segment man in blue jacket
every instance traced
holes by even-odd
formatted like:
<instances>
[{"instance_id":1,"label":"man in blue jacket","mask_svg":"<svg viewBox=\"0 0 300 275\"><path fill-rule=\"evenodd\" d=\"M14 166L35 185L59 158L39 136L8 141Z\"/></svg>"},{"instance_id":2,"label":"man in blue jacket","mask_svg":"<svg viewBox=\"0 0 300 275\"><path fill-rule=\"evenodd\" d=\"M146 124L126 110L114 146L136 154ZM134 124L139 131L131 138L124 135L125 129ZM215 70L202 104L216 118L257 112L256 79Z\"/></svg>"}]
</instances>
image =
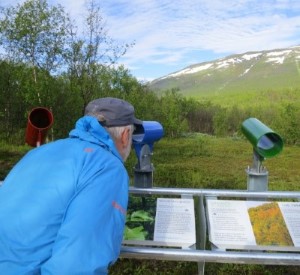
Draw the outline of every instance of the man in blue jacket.
<instances>
[{"instance_id":1,"label":"man in blue jacket","mask_svg":"<svg viewBox=\"0 0 300 275\"><path fill-rule=\"evenodd\" d=\"M51 274L56 275L71 274L106 274L109 267L119 256L125 222L128 196L128 176L123 163L129 155L134 125L142 125L141 121L135 118L133 106L127 102L116 98L101 98L90 102L85 109L85 116L77 121L75 129L71 131L68 138L55 141L31 150L20 160L8 175L0 188L0 274Z\"/></svg>"}]
</instances>

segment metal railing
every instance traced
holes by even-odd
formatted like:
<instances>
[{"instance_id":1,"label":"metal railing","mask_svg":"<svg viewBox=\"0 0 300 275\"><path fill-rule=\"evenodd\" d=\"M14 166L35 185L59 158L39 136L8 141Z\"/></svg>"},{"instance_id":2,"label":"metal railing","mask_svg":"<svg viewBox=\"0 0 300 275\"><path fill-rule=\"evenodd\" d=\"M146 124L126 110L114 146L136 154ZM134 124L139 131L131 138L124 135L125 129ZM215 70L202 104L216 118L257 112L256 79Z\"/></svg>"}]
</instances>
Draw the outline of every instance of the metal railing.
<instances>
[{"instance_id":1,"label":"metal railing","mask_svg":"<svg viewBox=\"0 0 300 275\"><path fill-rule=\"evenodd\" d=\"M280 265L300 265L300 253L292 252L274 252L270 253L267 251L248 251L205 250L206 238L207 229L205 213L204 209L200 209L199 213L202 213L202 217L199 218L201 227L196 234L201 235L201 245L195 248L190 249L170 248L160 248L140 246L122 246L120 258L144 259L178 261L183 261L198 262L198 266L199 274L204 274L204 270L205 262L222 263L249 264ZM283 199L300 200L300 192L288 191L264 191L256 192L244 190L193 189L187 188L161 188L157 187L149 188L142 188L130 187L130 194L143 195L179 196L183 197L186 196L199 197L201 202L198 207L204 208L203 198L241 198L254 200L269 199Z\"/></svg>"},{"instance_id":2,"label":"metal railing","mask_svg":"<svg viewBox=\"0 0 300 275\"><path fill-rule=\"evenodd\" d=\"M243 252L221 251L195 250L178 249L170 248L133 247L129 247L123 246L121 252L121 257L125 258L144 259L166 260L175 261L207 262L222 263L249 264L279 265L300 265L300 254L294 253L277 253L255 252Z\"/></svg>"}]
</instances>

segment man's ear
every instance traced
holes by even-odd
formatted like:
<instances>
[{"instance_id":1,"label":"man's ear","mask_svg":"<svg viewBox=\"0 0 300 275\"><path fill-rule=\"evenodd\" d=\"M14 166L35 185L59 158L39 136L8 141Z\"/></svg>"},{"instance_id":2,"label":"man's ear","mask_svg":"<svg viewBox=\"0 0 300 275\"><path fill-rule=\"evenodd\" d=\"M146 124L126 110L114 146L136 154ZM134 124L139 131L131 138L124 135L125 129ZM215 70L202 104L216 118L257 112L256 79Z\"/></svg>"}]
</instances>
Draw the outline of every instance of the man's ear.
<instances>
[{"instance_id":1,"label":"man's ear","mask_svg":"<svg viewBox=\"0 0 300 275\"><path fill-rule=\"evenodd\" d=\"M122 147L125 148L127 147L130 142L130 129L126 128L122 133L121 135L121 139Z\"/></svg>"}]
</instances>

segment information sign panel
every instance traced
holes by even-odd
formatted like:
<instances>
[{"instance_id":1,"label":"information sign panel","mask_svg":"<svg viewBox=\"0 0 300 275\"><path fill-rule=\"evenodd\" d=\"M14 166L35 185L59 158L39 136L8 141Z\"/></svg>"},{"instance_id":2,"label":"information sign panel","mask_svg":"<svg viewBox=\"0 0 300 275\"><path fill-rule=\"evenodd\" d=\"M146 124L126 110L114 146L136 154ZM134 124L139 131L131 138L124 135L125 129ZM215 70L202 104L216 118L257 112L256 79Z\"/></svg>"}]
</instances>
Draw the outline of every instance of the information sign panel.
<instances>
[{"instance_id":1,"label":"information sign panel","mask_svg":"<svg viewBox=\"0 0 300 275\"><path fill-rule=\"evenodd\" d=\"M231 200L216 200L208 199L207 203L208 225L210 242L220 249L244 249L263 250L286 251L300 251L300 202L241 201Z\"/></svg>"}]
</instances>

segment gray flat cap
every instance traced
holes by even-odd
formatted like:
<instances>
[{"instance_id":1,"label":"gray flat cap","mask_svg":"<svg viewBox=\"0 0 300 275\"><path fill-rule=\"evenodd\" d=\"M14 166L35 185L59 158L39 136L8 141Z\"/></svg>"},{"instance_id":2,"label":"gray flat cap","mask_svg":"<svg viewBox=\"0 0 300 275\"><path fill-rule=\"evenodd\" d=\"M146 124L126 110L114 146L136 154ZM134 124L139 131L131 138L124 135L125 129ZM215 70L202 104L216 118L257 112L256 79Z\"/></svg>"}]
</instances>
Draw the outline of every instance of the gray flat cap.
<instances>
[{"instance_id":1,"label":"gray flat cap","mask_svg":"<svg viewBox=\"0 0 300 275\"><path fill-rule=\"evenodd\" d=\"M120 126L124 126L132 124L137 125L142 125L142 121L134 117L134 108L131 104L126 101L117 98L107 97L103 98L96 99L92 101L86 106L85 111L85 115L91 115L95 116L102 125L107 127Z\"/></svg>"}]
</instances>

